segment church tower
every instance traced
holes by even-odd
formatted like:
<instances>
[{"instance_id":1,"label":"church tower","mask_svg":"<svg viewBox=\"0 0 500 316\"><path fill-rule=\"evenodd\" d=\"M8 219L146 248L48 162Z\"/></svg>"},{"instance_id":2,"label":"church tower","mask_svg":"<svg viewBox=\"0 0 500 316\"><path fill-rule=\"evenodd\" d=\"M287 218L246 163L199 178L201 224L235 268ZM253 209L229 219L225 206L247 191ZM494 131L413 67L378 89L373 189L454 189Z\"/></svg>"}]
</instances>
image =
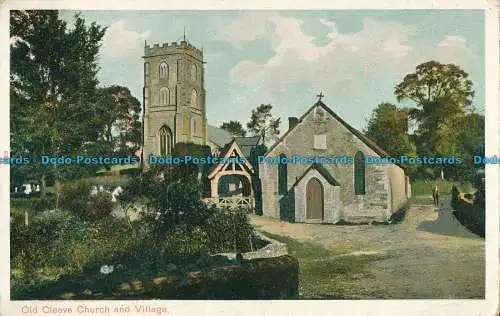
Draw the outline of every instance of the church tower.
<instances>
[{"instance_id":1,"label":"church tower","mask_svg":"<svg viewBox=\"0 0 500 316\"><path fill-rule=\"evenodd\" d=\"M205 104L204 71L203 52L184 40L179 43L175 42L162 44L164 45L154 44L153 46L145 45L144 62L144 82L143 95L144 117L144 147L143 152L144 162L148 165L149 155L171 155L173 146L180 142L190 142L203 145L207 145L207 125Z\"/></svg>"}]
</instances>

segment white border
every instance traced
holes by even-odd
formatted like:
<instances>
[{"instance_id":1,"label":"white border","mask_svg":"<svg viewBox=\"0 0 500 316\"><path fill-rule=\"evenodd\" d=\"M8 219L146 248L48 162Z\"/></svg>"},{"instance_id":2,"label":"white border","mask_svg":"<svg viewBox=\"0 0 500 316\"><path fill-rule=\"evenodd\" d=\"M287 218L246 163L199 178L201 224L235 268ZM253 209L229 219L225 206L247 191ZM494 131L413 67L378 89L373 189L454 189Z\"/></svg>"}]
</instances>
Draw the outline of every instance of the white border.
<instances>
[{"instance_id":1,"label":"white border","mask_svg":"<svg viewBox=\"0 0 500 316\"><path fill-rule=\"evenodd\" d=\"M202 0L190 1L143 1L111 0L105 1L83 0L72 1L56 0L12 0L0 5L0 43L9 43L9 9L32 9L103 10L167 10L211 9L224 10L266 9L353 9L485 9L485 36L486 54L485 58L486 78L485 110L486 115L486 155L500 154L499 101L499 36L497 6L493 0L489 2L478 0L461 1L457 0L360 0L356 1L346 0L329 1L325 0L291 0L272 3L268 0L238 1L207 1ZM165 306L170 310L169 315L213 314L246 315L333 315L437 315L497 315L499 295L499 253L498 240L500 228L499 215L500 204L498 200L500 176L498 165L487 165L486 170L487 223L486 241L486 300L396 300L324 301L147 301L148 305ZM9 165L0 165L0 209L0 244L3 249L0 264L0 315L23 315L20 310L20 305L29 305L30 302L9 302L9 264L8 259L9 245L9 181ZM0 52L3 56L0 60L0 101L0 154L9 149L9 84L9 54L4 47ZM120 301L85 301L87 306L121 306ZM44 305L77 307L78 302L63 302L59 303L46 301ZM129 305L141 301L127 301ZM136 312L129 315L142 315Z\"/></svg>"}]
</instances>

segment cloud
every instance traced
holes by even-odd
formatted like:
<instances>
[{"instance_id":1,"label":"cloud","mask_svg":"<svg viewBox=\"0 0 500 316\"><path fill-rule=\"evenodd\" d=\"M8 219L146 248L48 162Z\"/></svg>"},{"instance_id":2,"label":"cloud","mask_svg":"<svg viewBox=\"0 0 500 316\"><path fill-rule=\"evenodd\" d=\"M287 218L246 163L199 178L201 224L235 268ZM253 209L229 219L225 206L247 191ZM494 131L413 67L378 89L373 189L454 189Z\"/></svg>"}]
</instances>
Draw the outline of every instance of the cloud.
<instances>
[{"instance_id":1,"label":"cloud","mask_svg":"<svg viewBox=\"0 0 500 316\"><path fill-rule=\"evenodd\" d=\"M407 44L407 34L411 33L411 29L394 22L382 22L369 19L364 21L364 27L359 33L341 34L333 21L321 19L321 23L329 28L327 36L329 43L320 47L314 43L314 37L304 33L301 20L291 17L285 17L273 12L266 17L275 25L275 34L270 34L270 40L276 42L275 55L263 63L258 63L247 60L243 60L230 70L230 80L234 84L256 87L262 95L271 95L275 92L285 92L291 84L306 84L312 93L316 93L320 90L333 94L345 91L351 83L356 82L356 70L372 71L376 68L395 68L396 60L406 56L412 52L412 47Z\"/></svg>"},{"instance_id":2,"label":"cloud","mask_svg":"<svg viewBox=\"0 0 500 316\"><path fill-rule=\"evenodd\" d=\"M266 35L266 28L271 17L276 15L276 13L269 11L255 11L251 10L244 13L235 20L229 23L217 23L210 33L213 33L213 40L221 40L229 42L237 48L241 48L242 45L247 42L262 38Z\"/></svg>"},{"instance_id":3,"label":"cloud","mask_svg":"<svg viewBox=\"0 0 500 316\"><path fill-rule=\"evenodd\" d=\"M220 32L217 39L229 41L234 45L241 46L246 42L263 38L274 44L275 55L264 62L256 62L249 60L242 60L229 70L230 88L236 97L238 91L250 94L247 98L253 103L265 95L272 104L280 93L287 92L293 86L304 85L312 97L322 90L333 99L340 98L348 99L345 94L354 94L351 99L355 98L356 91L382 91L379 82L388 78L403 78L408 72L413 72L418 64L431 60L437 60L444 63L455 63L466 70L472 71L477 59L477 50L465 46L466 40L459 36L447 36L437 44L413 46L410 41L414 36L422 36L423 29L417 25L405 25L399 22L370 19L365 19L361 30L354 33L340 33L335 21L324 19L318 21L328 28L326 38L330 41L325 45L317 45L314 38L303 31L301 19L293 17L285 17L276 12L270 12L260 15L255 12L247 12L229 24L225 24L226 33ZM274 32L265 31L261 26L267 23L274 24Z\"/></svg>"},{"instance_id":4,"label":"cloud","mask_svg":"<svg viewBox=\"0 0 500 316\"><path fill-rule=\"evenodd\" d=\"M107 28L106 33L103 39L103 52L105 55L120 56L128 54L134 52L136 52L143 47L143 41L149 36L150 32L149 30L143 33L136 32L126 28L124 20L120 20L113 23Z\"/></svg>"},{"instance_id":5,"label":"cloud","mask_svg":"<svg viewBox=\"0 0 500 316\"><path fill-rule=\"evenodd\" d=\"M439 47L456 46L461 46L465 44L466 42L466 41L463 37L457 36L448 36L440 42L438 44Z\"/></svg>"}]
</instances>

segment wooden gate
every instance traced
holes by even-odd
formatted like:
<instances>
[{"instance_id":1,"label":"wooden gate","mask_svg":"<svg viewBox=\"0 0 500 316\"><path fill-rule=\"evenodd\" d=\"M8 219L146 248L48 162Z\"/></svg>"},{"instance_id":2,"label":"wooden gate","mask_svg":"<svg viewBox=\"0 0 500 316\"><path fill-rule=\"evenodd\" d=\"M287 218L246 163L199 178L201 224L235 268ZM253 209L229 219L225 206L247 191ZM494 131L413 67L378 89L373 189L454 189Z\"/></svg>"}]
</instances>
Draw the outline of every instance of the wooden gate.
<instances>
[{"instance_id":1,"label":"wooden gate","mask_svg":"<svg viewBox=\"0 0 500 316\"><path fill-rule=\"evenodd\" d=\"M323 220L324 198L323 187L319 180L313 177L308 183L306 189L307 202L306 207L306 219L315 220Z\"/></svg>"}]
</instances>

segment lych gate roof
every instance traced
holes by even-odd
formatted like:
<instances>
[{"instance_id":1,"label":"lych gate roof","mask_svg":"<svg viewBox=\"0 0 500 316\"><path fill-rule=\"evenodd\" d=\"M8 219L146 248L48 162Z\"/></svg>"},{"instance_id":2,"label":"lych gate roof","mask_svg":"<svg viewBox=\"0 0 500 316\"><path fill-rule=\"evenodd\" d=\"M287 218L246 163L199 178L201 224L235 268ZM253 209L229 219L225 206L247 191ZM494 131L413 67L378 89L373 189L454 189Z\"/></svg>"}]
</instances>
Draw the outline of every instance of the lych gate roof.
<instances>
[{"instance_id":1,"label":"lych gate roof","mask_svg":"<svg viewBox=\"0 0 500 316\"><path fill-rule=\"evenodd\" d=\"M243 157L243 153L241 149L238 145L235 139L233 138L234 139L223 147L219 155L220 158L226 158L235 157L230 154L236 153L236 156ZM227 163L221 163L217 164L214 164L210 169L209 174L209 178L211 178L216 174L217 170L221 170ZM245 160L241 165L247 168L249 173L253 173L253 169L249 161Z\"/></svg>"}]
</instances>

